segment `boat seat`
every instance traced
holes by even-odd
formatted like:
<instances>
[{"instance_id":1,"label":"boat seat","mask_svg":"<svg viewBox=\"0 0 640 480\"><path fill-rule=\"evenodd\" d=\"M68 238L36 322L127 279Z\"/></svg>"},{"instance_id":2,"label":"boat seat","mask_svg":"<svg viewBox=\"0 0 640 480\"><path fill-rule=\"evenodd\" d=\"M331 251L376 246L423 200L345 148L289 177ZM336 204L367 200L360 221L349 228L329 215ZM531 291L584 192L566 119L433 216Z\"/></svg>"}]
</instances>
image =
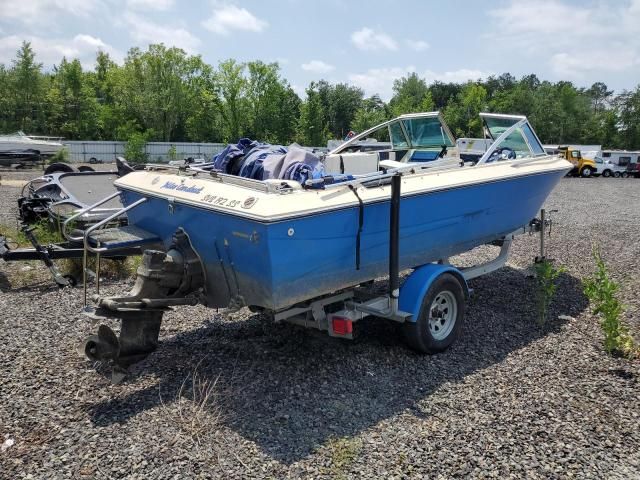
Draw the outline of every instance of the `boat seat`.
<instances>
[{"instance_id":1,"label":"boat seat","mask_svg":"<svg viewBox=\"0 0 640 480\"><path fill-rule=\"evenodd\" d=\"M354 174L354 175L370 173L378 171L379 157L378 152L355 152L351 153L344 153L327 155L324 160L325 172L332 174Z\"/></svg>"},{"instance_id":2,"label":"boat seat","mask_svg":"<svg viewBox=\"0 0 640 480\"><path fill-rule=\"evenodd\" d=\"M115 249L160 242L160 238L156 235L133 225L126 225L128 226L115 227L97 230L91 233L88 238L88 242L91 246L95 247L99 246L110 250Z\"/></svg>"}]
</instances>

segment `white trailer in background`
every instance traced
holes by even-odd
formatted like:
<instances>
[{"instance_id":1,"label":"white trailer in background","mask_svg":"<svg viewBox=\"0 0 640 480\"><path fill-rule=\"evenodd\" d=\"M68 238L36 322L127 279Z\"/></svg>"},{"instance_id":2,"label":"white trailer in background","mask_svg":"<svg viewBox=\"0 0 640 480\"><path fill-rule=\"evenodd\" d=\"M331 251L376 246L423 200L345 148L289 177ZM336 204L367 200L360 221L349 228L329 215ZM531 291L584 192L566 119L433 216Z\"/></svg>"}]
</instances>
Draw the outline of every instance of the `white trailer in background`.
<instances>
[{"instance_id":1,"label":"white trailer in background","mask_svg":"<svg viewBox=\"0 0 640 480\"><path fill-rule=\"evenodd\" d=\"M625 178L631 175L629 165L636 164L640 161L640 151L614 150L602 150L602 159L608 167L603 173L603 176L608 176L621 177Z\"/></svg>"}]
</instances>

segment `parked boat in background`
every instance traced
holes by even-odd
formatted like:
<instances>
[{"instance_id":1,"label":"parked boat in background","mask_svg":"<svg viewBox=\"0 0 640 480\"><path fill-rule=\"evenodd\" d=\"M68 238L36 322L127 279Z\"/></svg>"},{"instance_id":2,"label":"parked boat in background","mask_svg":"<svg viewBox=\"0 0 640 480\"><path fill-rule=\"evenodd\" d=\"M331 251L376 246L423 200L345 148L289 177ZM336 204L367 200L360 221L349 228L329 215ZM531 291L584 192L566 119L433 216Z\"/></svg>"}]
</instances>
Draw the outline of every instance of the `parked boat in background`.
<instances>
[{"instance_id":1,"label":"parked boat in background","mask_svg":"<svg viewBox=\"0 0 640 480\"><path fill-rule=\"evenodd\" d=\"M54 137L32 136L27 136L23 131L19 131L11 134L0 135L0 165L5 166L17 165L25 166L31 164L37 163L59 152L63 147L62 143L60 142L61 138Z\"/></svg>"}]
</instances>

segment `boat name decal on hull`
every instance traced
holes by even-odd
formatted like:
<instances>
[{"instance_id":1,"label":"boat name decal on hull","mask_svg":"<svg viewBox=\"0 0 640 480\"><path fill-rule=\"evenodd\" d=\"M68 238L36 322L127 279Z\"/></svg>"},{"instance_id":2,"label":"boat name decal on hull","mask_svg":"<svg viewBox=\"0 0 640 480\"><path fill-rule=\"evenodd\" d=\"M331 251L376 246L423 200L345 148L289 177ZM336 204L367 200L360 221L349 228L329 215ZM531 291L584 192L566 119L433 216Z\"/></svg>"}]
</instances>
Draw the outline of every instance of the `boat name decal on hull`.
<instances>
[{"instance_id":1,"label":"boat name decal on hull","mask_svg":"<svg viewBox=\"0 0 640 480\"><path fill-rule=\"evenodd\" d=\"M170 181L166 181L160 188L163 189L167 189L179 191L187 193L194 193L199 194L205 187L188 186L183 184L178 184Z\"/></svg>"}]
</instances>

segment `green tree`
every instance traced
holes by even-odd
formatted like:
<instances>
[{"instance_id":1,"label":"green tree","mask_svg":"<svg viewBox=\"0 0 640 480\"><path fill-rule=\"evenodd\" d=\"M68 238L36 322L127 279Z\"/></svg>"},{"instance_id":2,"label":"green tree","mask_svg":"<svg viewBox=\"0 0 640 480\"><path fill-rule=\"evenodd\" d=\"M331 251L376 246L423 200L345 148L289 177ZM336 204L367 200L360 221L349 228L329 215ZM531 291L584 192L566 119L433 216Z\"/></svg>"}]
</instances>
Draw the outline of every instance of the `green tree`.
<instances>
[{"instance_id":1,"label":"green tree","mask_svg":"<svg viewBox=\"0 0 640 480\"><path fill-rule=\"evenodd\" d=\"M247 99L251 122L248 133L250 137L270 142L276 142L279 138L278 128L281 98L285 93L285 87L281 82L279 76L279 68L277 63L266 64L259 61L247 63L248 74L247 89Z\"/></svg>"},{"instance_id":2,"label":"green tree","mask_svg":"<svg viewBox=\"0 0 640 480\"><path fill-rule=\"evenodd\" d=\"M426 82L415 73L411 73L406 77L401 78L394 81L393 90L394 94L389 104L392 114L396 116L407 113L414 113L418 112L431 111L435 109L435 104L432 94L427 86Z\"/></svg>"},{"instance_id":3,"label":"green tree","mask_svg":"<svg viewBox=\"0 0 640 480\"><path fill-rule=\"evenodd\" d=\"M307 99L302 103L299 122L297 139L299 143L305 146L325 146L330 135L327 124L325 120L325 114L316 83L312 82L306 91L307 95Z\"/></svg>"},{"instance_id":4,"label":"green tree","mask_svg":"<svg viewBox=\"0 0 640 480\"><path fill-rule=\"evenodd\" d=\"M625 91L620 95L618 109L619 107L619 119L620 123L619 130L619 138L621 142L621 148L630 149L640 148L640 85L634 91Z\"/></svg>"},{"instance_id":5,"label":"green tree","mask_svg":"<svg viewBox=\"0 0 640 480\"><path fill-rule=\"evenodd\" d=\"M279 99L278 112L276 125L278 142L284 144L288 144L295 141L297 131L298 121L300 117L302 101L296 93L289 85L285 83L283 91Z\"/></svg>"},{"instance_id":6,"label":"green tree","mask_svg":"<svg viewBox=\"0 0 640 480\"><path fill-rule=\"evenodd\" d=\"M37 123L36 119L40 108L40 102L42 98L42 64L35 61L35 53L32 48L30 42L24 41L16 54L16 58L13 61L13 67L11 72L12 94L15 100L14 106L15 118L17 125L21 130L30 131L37 127Z\"/></svg>"},{"instance_id":7,"label":"green tree","mask_svg":"<svg viewBox=\"0 0 640 480\"><path fill-rule=\"evenodd\" d=\"M246 78L244 76L244 64L239 64L234 60L230 59L220 63L217 76L217 81L222 101L221 104L221 113L223 121L223 138L227 141L237 141L248 129L248 117L249 109L246 97L246 92L248 85Z\"/></svg>"},{"instance_id":8,"label":"green tree","mask_svg":"<svg viewBox=\"0 0 640 480\"><path fill-rule=\"evenodd\" d=\"M474 82L467 82L457 96L455 100L448 105L444 112L445 118L448 124L457 137L481 137L483 133L479 113L487 109L487 91L480 83Z\"/></svg>"},{"instance_id":9,"label":"green tree","mask_svg":"<svg viewBox=\"0 0 640 480\"><path fill-rule=\"evenodd\" d=\"M335 138L343 138L348 132L356 111L361 106L364 93L360 88L341 83L333 85L323 80L317 83L318 92L330 134Z\"/></svg>"},{"instance_id":10,"label":"green tree","mask_svg":"<svg viewBox=\"0 0 640 480\"><path fill-rule=\"evenodd\" d=\"M195 101L191 84L194 78L201 74L204 64L199 56L189 56L181 49L175 47L167 48L162 44L151 44L145 53L136 48L130 50L124 62L123 71L116 88L118 103L147 130L154 130L163 141L170 141L180 122L186 118Z\"/></svg>"},{"instance_id":11,"label":"green tree","mask_svg":"<svg viewBox=\"0 0 640 480\"><path fill-rule=\"evenodd\" d=\"M386 106L377 94L362 101L362 107L356 111L351 126L351 130L359 133L385 121L388 119L386 108Z\"/></svg>"}]
</instances>

